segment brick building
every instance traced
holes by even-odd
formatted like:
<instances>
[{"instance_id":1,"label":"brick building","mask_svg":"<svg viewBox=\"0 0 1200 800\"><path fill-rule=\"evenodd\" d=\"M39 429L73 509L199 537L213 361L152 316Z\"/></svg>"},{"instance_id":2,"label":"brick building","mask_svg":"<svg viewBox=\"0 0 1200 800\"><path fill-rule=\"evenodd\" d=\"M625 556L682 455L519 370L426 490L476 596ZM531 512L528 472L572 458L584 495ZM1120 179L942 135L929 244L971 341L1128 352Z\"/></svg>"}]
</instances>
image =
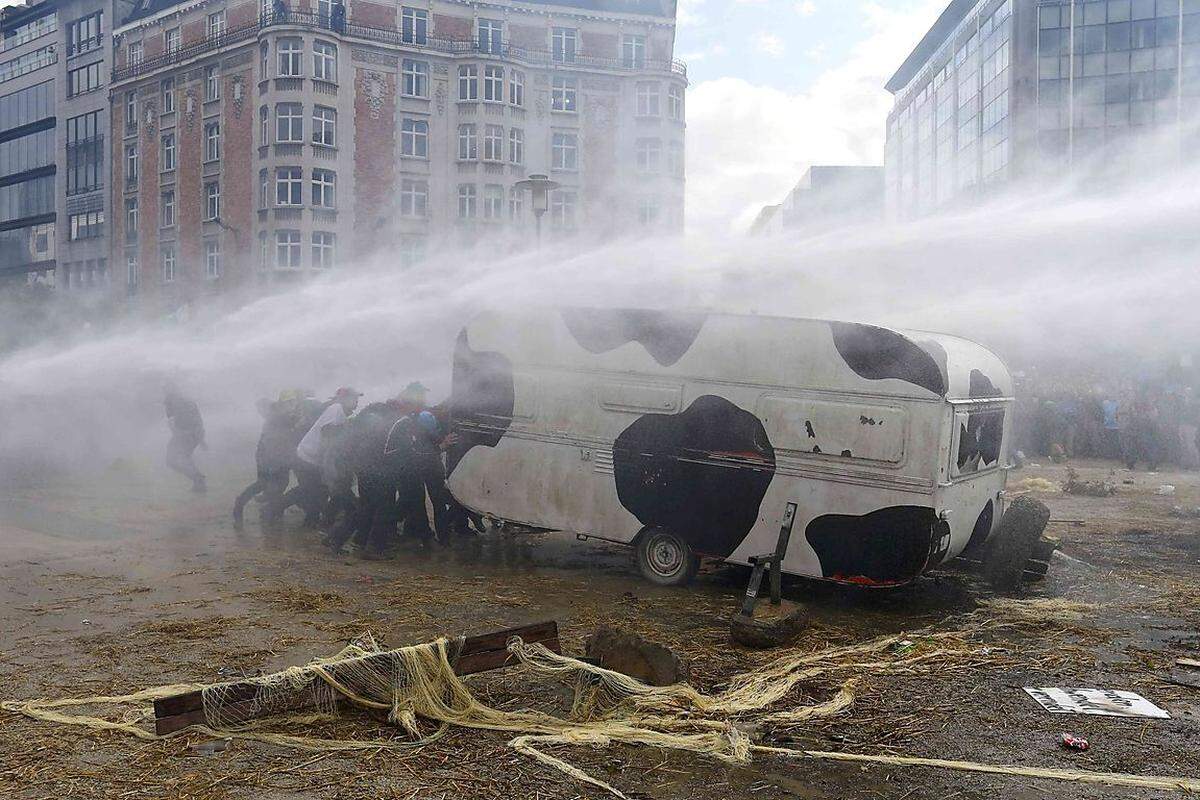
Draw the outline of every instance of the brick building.
<instances>
[{"instance_id":1,"label":"brick building","mask_svg":"<svg viewBox=\"0 0 1200 800\"><path fill-rule=\"evenodd\" d=\"M111 256L133 291L175 307L207 292L292 280L381 251L395 254L398 265L412 263L431 248L484 246L493 252L526 245L531 237L530 197L513 187L530 173L546 173L562 185L551 197L546 221L550 234L600 240L644 230L682 226L685 68L673 59L674 7L672 0L574 0L489 3L431 0L412 6L363 0L275 2L142 0L116 32L112 97L112 205L119 217L111 241Z\"/></svg>"}]
</instances>

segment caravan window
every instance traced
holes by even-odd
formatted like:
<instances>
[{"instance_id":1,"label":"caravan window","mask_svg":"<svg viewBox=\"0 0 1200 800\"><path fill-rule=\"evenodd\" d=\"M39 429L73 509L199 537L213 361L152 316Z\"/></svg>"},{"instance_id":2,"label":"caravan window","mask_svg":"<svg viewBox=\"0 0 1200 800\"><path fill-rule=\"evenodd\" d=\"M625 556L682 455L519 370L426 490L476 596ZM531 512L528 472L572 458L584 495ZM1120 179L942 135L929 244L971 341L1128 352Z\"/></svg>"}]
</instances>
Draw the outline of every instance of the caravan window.
<instances>
[{"instance_id":1,"label":"caravan window","mask_svg":"<svg viewBox=\"0 0 1200 800\"><path fill-rule=\"evenodd\" d=\"M1002 407L970 411L961 410L955 412L955 438L952 462L952 475L957 477L993 469L999 465L1004 432L1005 411Z\"/></svg>"},{"instance_id":2,"label":"caravan window","mask_svg":"<svg viewBox=\"0 0 1200 800\"><path fill-rule=\"evenodd\" d=\"M894 464L899 464L904 458L907 419L904 410L898 407L867 405L853 401L834 401L768 396L759 401L758 412L773 448L779 451Z\"/></svg>"}]
</instances>

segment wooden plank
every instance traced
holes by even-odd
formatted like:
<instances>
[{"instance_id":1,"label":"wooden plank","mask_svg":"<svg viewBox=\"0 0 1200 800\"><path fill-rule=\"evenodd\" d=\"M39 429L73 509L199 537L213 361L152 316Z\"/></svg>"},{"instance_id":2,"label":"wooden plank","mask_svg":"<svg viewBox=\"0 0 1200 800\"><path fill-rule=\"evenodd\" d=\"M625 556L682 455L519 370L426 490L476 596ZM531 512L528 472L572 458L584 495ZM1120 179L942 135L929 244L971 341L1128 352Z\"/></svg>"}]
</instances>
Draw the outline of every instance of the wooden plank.
<instances>
[{"instance_id":1,"label":"wooden plank","mask_svg":"<svg viewBox=\"0 0 1200 800\"><path fill-rule=\"evenodd\" d=\"M1187 658L1180 658L1175 661L1175 664L1179 666L1200 669L1200 660L1198 660Z\"/></svg>"},{"instance_id":2,"label":"wooden plank","mask_svg":"<svg viewBox=\"0 0 1200 800\"><path fill-rule=\"evenodd\" d=\"M459 675L468 675L505 667L512 661L506 645L510 638L517 636L527 643L539 643L556 653L561 653L557 622L549 621L466 638L455 662L455 672ZM165 735L206 721L203 705L203 692L195 691L154 701L156 734ZM237 706L246 702L247 719L252 718L255 708L252 703L260 688L256 683L244 681L231 683L225 686L225 700L229 715L237 715ZM375 654L352 660L366 663L386 659L387 653ZM309 698L297 697L298 707L304 707L310 704Z\"/></svg>"}]
</instances>

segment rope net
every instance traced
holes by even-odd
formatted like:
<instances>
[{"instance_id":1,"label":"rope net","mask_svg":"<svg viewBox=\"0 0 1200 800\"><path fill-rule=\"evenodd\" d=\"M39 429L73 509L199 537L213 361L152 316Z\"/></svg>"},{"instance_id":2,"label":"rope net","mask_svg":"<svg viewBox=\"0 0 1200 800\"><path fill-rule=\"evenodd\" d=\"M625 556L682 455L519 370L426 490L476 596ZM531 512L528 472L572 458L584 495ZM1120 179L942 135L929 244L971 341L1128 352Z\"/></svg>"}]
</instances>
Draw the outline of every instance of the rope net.
<instances>
[{"instance_id":1,"label":"rope net","mask_svg":"<svg viewBox=\"0 0 1200 800\"><path fill-rule=\"evenodd\" d=\"M121 696L5 702L3 708L38 720L127 733L145 739L160 739L145 724L155 718L151 702L189 692L202 692L204 722L167 736L196 732L317 751L387 749L426 746L452 726L515 733L509 744L516 750L579 781L625 798L619 790L543 750L556 745L603 747L618 743L692 752L732 764L747 764L755 752L833 760L875 760L892 765L920 765L1108 784L1200 791L1200 780L995 766L931 760L792 750L753 743L766 727L776 732L840 714L855 702L856 675L910 672L968 654L962 633L927 633L918 647L895 648L903 636L888 636L862 644L810 652L792 650L752 671L736 676L722 692L709 696L686 684L660 687L513 638L507 648L532 680L552 680L574 685L571 711L563 717L532 709L502 711L480 702L453 669L463 639L445 639L385 652L369 635L331 657L245 681L213 685L177 684ZM345 704L382 713L406 733L406 738L368 741L324 739L284 734L263 727L304 726L336 715ZM800 683L841 673L839 690L825 702L775 709ZM107 706L119 709L119 719L69 712L69 708ZM437 724L433 733L421 733L421 719Z\"/></svg>"}]
</instances>

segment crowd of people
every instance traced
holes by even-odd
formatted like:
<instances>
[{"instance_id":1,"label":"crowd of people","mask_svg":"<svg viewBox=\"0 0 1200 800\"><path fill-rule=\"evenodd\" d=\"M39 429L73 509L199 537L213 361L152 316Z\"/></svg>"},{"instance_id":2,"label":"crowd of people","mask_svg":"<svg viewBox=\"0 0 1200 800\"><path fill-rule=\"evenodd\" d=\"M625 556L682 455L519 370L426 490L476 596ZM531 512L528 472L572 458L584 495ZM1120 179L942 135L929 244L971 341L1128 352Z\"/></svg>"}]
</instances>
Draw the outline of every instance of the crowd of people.
<instances>
[{"instance_id":1,"label":"crowd of people","mask_svg":"<svg viewBox=\"0 0 1200 800\"><path fill-rule=\"evenodd\" d=\"M275 401L258 401L263 424L256 451L256 480L237 496L232 513L235 530L243 530L245 507L257 497L262 503L264 532L277 534L285 511L295 505L304 512L304 528L324 530L326 546L336 555L353 543L364 558L384 558L403 538L422 545L483 531L482 521L457 504L446 487L443 453L458 440L448 429L448 409L428 406L428 388L415 381L395 397L358 408L362 394L351 387L340 388L325 402L303 391L283 391ZM172 436L168 449L168 466L192 479L194 491L205 491L205 480L191 459L195 448L204 444L203 423L195 403L169 388L165 403Z\"/></svg>"},{"instance_id":2,"label":"crowd of people","mask_svg":"<svg viewBox=\"0 0 1200 800\"><path fill-rule=\"evenodd\" d=\"M1165 464L1184 469L1200 469L1200 403L1191 387L1139 382L1114 390L1097 387L1030 387L1026 392L1018 391L1016 430L1018 448L1031 456L1041 456L1060 462L1078 457L1116 460L1132 471L1141 466L1155 472Z\"/></svg>"}]
</instances>

